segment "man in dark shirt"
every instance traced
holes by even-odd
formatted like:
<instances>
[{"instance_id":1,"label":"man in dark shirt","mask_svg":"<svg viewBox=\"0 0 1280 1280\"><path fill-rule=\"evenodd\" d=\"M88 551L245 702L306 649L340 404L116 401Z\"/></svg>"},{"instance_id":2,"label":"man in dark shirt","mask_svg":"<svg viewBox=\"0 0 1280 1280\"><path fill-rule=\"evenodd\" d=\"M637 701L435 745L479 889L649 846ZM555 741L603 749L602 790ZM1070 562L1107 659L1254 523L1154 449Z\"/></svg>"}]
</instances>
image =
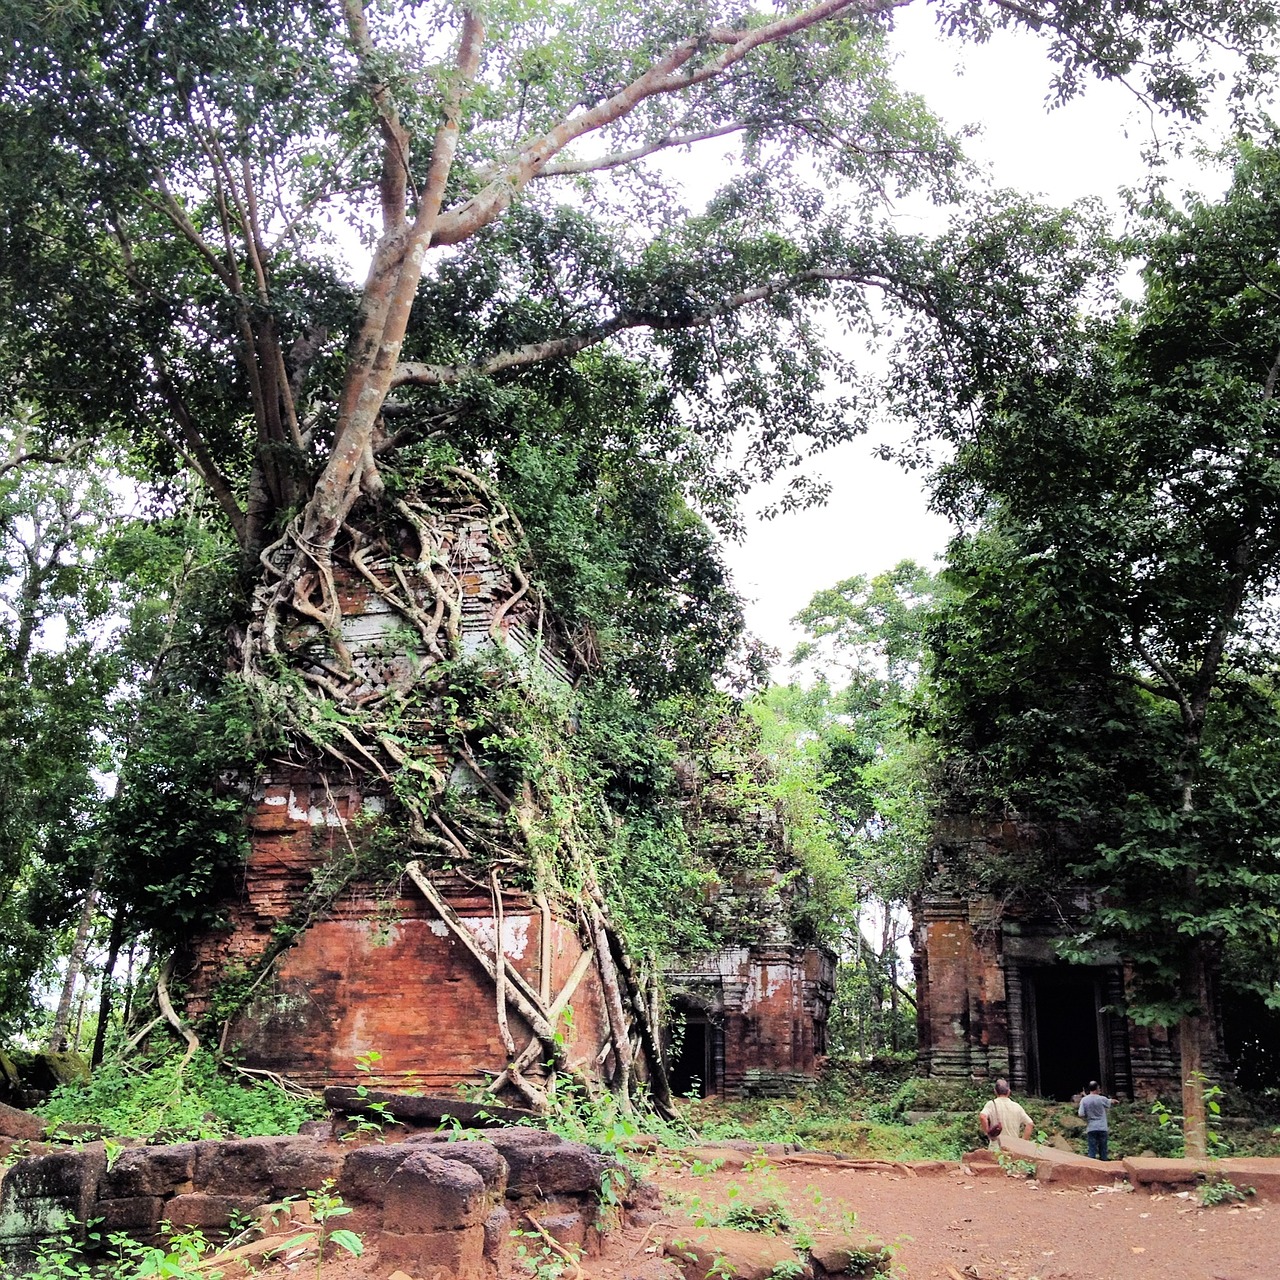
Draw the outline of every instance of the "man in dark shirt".
<instances>
[{"instance_id":1,"label":"man in dark shirt","mask_svg":"<svg viewBox=\"0 0 1280 1280\"><path fill-rule=\"evenodd\" d=\"M1079 1104L1078 1115L1086 1119L1086 1137L1088 1145L1088 1157L1106 1161L1108 1158L1108 1145L1109 1135L1108 1112L1116 1100L1109 1098L1102 1094L1099 1082L1091 1080L1088 1091Z\"/></svg>"}]
</instances>

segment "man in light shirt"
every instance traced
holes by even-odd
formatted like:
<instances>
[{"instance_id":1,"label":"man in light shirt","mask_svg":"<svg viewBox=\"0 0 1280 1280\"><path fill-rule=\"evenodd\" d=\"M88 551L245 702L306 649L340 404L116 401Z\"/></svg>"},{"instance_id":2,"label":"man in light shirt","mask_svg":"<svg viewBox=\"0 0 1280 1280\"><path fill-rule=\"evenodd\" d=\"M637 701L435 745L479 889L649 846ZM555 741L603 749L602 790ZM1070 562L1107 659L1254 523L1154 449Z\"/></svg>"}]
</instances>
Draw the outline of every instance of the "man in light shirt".
<instances>
[{"instance_id":1,"label":"man in light shirt","mask_svg":"<svg viewBox=\"0 0 1280 1280\"><path fill-rule=\"evenodd\" d=\"M1000 1148L1002 1137L1020 1136L1029 1140L1034 1130L1034 1123L1024 1108L1010 1097L1010 1087L1007 1080L1001 1078L996 1081L994 1087L995 1097L984 1106L979 1116L979 1126L992 1147Z\"/></svg>"}]
</instances>

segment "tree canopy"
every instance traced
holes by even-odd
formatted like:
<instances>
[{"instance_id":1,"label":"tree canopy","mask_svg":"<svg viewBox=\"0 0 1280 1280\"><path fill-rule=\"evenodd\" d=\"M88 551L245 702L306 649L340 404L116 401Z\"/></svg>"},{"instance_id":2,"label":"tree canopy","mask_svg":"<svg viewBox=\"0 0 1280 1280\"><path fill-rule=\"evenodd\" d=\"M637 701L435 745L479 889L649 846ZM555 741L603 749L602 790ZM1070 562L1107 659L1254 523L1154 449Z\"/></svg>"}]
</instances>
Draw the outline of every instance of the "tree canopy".
<instances>
[{"instance_id":1,"label":"tree canopy","mask_svg":"<svg viewBox=\"0 0 1280 1280\"><path fill-rule=\"evenodd\" d=\"M1280 864L1272 822L1277 667L1275 594L1280 578L1280 477L1274 457L1280 313L1275 309L1277 156L1273 145L1240 144L1231 190L1220 204L1191 199L1184 210L1162 200L1145 206L1130 249L1145 256L1142 299L1078 321L1049 373L992 379L978 429L965 437L942 482L945 497L981 519L952 546L948 575L958 594L934 630L935 728L954 757L953 802L998 811L1005 806L1070 830L1056 868L1101 891L1080 954L1098 937L1117 941L1140 980L1135 1011L1155 1022L1180 1022L1185 1079L1194 1077L1209 997L1207 972L1233 948L1274 956L1280 896ZM1260 960L1249 979L1277 1000L1274 966Z\"/></svg>"}]
</instances>

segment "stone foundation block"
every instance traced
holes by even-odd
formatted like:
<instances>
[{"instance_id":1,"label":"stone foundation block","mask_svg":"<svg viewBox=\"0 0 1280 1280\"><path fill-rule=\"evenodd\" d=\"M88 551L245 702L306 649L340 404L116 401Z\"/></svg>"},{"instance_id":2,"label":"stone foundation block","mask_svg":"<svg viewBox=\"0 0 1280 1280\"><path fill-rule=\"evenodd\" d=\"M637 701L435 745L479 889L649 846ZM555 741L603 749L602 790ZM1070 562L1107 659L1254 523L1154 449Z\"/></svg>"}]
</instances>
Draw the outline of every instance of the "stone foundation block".
<instances>
[{"instance_id":1,"label":"stone foundation block","mask_svg":"<svg viewBox=\"0 0 1280 1280\"><path fill-rule=\"evenodd\" d=\"M164 1217L174 1225L205 1228L223 1228L229 1225L234 1214L251 1216L262 1202L261 1197L252 1195L232 1195L195 1192L176 1196L166 1204L163 1211Z\"/></svg>"},{"instance_id":2,"label":"stone foundation block","mask_svg":"<svg viewBox=\"0 0 1280 1280\"><path fill-rule=\"evenodd\" d=\"M386 1186L383 1214L384 1230L395 1232L447 1231L462 1227L481 1226L491 1207L483 1179L475 1169L459 1161L442 1159L431 1152L419 1149L411 1154L398 1168Z\"/></svg>"},{"instance_id":3,"label":"stone foundation block","mask_svg":"<svg viewBox=\"0 0 1280 1280\"><path fill-rule=\"evenodd\" d=\"M347 1156L336 1188L349 1204L382 1204L388 1183L402 1163L421 1148L405 1144L393 1146L371 1146L354 1149Z\"/></svg>"},{"instance_id":4,"label":"stone foundation block","mask_svg":"<svg viewBox=\"0 0 1280 1280\"><path fill-rule=\"evenodd\" d=\"M1280 1157L1234 1157L1221 1162L1221 1171L1224 1177L1239 1187L1252 1186L1259 1195L1271 1199L1280 1199Z\"/></svg>"},{"instance_id":5,"label":"stone foundation block","mask_svg":"<svg viewBox=\"0 0 1280 1280\"><path fill-rule=\"evenodd\" d=\"M97 1200L93 1215L100 1220L99 1229L104 1234L117 1231L152 1233L156 1230L164 1216L164 1199L158 1196L140 1196L134 1197L103 1199Z\"/></svg>"},{"instance_id":6,"label":"stone foundation block","mask_svg":"<svg viewBox=\"0 0 1280 1280\"><path fill-rule=\"evenodd\" d=\"M1043 1183L1061 1186L1093 1187L1115 1181L1124 1177L1123 1167L1117 1162L1105 1162L1086 1158L1081 1162L1050 1158L1036 1161L1036 1178Z\"/></svg>"},{"instance_id":7,"label":"stone foundation block","mask_svg":"<svg viewBox=\"0 0 1280 1280\"><path fill-rule=\"evenodd\" d=\"M891 1264L891 1255L883 1242L877 1238L856 1233L822 1234L816 1238L810 1252L816 1276L843 1275L866 1276L888 1272Z\"/></svg>"},{"instance_id":8,"label":"stone foundation block","mask_svg":"<svg viewBox=\"0 0 1280 1280\"><path fill-rule=\"evenodd\" d=\"M0 1247L10 1254L9 1243L13 1242L20 1251L26 1243L35 1244L46 1235L69 1228L77 1238L83 1238L83 1224L91 1218L106 1165L105 1153L101 1143L80 1148L21 1160L5 1175L0 1196Z\"/></svg>"},{"instance_id":9,"label":"stone foundation block","mask_svg":"<svg viewBox=\"0 0 1280 1280\"><path fill-rule=\"evenodd\" d=\"M319 1145L308 1139L290 1137L263 1137L226 1141L207 1141L197 1144L195 1182L200 1189L214 1194L245 1195L270 1192L273 1185L275 1166L290 1148L300 1142L317 1149Z\"/></svg>"},{"instance_id":10,"label":"stone foundation block","mask_svg":"<svg viewBox=\"0 0 1280 1280\"><path fill-rule=\"evenodd\" d=\"M712 1228L700 1231L690 1238L676 1237L665 1242L665 1251L680 1266L688 1280L770 1280L781 1268L796 1278L813 1276L813 1268L804 1264L788 1241L782 1237L736 1231L725 1228Z\"/></svg>"},{"instance_id":11,"label":"stone foundation block","mask_svg":"<svg viewBox=\"0 0 1280 1280\"><path fill-rule=\"evenodd\" d=\"M317 1189L328 1179L336 1180L343 1170L344 1158L342 1154L329 1151L323 1142L310 1138L294 1138L278 1148L269 1169L272 1189L276 1195L296 1194Z\"/></svg>"},{"instance_id":12,"label":"stone foundation block","mask_svg":"<svg viewBox=\"0 0 1280 1280\"><path fill-rule=\"evenodd\" d=\"M523 1148L566 1145L566 1140L556 1134L528 1127L515 1127L486 1131L485 1141L496 1148L505 1156L511 1151Z\"/></svg>"},{"instance_id":13,"label":"stone foundation block","mask_svg":"<svg viewBox=\"0 0 1280 1280\"><path fill-rule=\"evenodd\" d=\"M474 1169L479 1173L489 1194L496 1199L500 1199L506 1194L509 1169L507 1161L493 1145L480 1141L465 1141L454 1143L437 1144L431 1147L430 1152L441 1159L457 1161Z\"/></svg>"},{"instance_id":14,"label":"stone foundation block","mask_svg":"<svg viewBox=\"0 0 1280 1280\"><path fill-rule=\"evenodd\" d=\"M377 1275L385 1276L396 1270L403 1270L414 1276L429 1277L444 1274L451 1280L481 1280L490 1274L484 1257L485 1235L483 1224L456 1230L417 1232L383 1231L378 1239Z\"/></svg>"},{"instance_id":15,"label":"stone foundation block","mask_svg":"<svg viewBox=\"0 0 1280 1280\"><path fill-rule=\"evenodd\" d=\"M629 1210L660 1210L663 1204L661 1191L655 1183L642 1180L632 1180L626 1188L622 1196L623 1205Z\"/></svg>"},{"instance_id":16,"label":"stone foundation block","mask_svg":"<svg viewBox=\"0 0 1280 1280\"><path fill-rule=\"evenodd\" d=\"M579 1249L585 1252L587 1231L587 1225L581 1213L574 1212L537 1216L537 1223L562 1246Z\"/></svg>"},{"instance_id":17,"label":"stone foundation block","mask_svg":"<svg viewBox=\"0 0 1280 1280\"><path fill-rule=\"evenodd\" d=\"M613 1160L579 1143L562 1142L557 1145L524 1145L504 1150L500 1147L509 1167L507 1195L519 1198L540 1198L560 1194L599 1194L604 1170L616 1167Z\"/></svg>"},{"instance_id":18,"label":"stone foundation block","mask_svg":"<svg viewBox=\"0 0 1280 1280\"><path fill-rule=\"evenodd\" d=\"M195 1169L197 1148L195 1142L165 1146L130 1148L120 1153L113 1166L103 1177L100 1194L108 1198L132 1198L142 1196L166 1196L192 1190L192 1180Z\"/></svg>"},{"instance_id":19,"label":"stone foundation block","mask_svg":"<svg viewBox=\"0 0 1280 1280\"><path fill-rule=\"evenodd\" d=\"M495 1268L500 1276L507 1275L511 1270L514 1253L514 1243L511 1233L515 1226L511 1213L504 1207L500 1206L492 1210L483 1224L484 1241L483 1254L485 1260Z\"/></svg>"},{"instance_id":20,"label":"stone foundation block","mask_svg":"<svg viewBox=\"0 0 1280 1280\"><path fill-rule=\"evenodd\" d=\"M45 1123L41 1117L30 1112L0 1103L0 1135L20 1141L39 1141L44 1137Z\"/></svg>"}]
</instances>

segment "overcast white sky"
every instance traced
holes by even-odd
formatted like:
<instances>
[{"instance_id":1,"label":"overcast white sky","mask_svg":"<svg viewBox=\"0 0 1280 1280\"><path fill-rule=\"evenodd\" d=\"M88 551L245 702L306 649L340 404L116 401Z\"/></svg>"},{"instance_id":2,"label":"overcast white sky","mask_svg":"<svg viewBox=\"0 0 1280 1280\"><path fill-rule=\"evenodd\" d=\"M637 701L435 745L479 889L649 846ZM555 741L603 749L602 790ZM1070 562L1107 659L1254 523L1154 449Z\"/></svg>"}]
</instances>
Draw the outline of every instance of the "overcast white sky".
<instances>
[{"instance_id":1,"label":"overcast white sky","mask_svg":"<svg viewBox=\"0 0 1280 1280\"><path fill-rule=\"evenodd\" d=\"M999 33L989 44L975 47L939 37L934 28L930 6L910 6L901 11L894 42L899 52L898 81L904 88L919 93L952 128L978 123L983 132L966 143L969 156L989 166L998 185L1014 187L1062 206L1092 195L1120 210L1119 188L1135 184L1143 171L1141 150L1162 127L1123 86L1098 82L1080 99L1049 112L1044 105L1053 71L1036 36ZM799 637L788 621L816 591L854 574L874 574L908 556L929 565L943 551L950 531L945 521L928 511L922 477L872 457L873 440L861 439L831 452L813 466L831 481L834 491L827 507L752 523L745 541L727 548L727 559L748 602L748 625L758 636L784 651L779 677L786 679L785 657ZM1176 187L1218 192L1226 187L1222 174L1200 170L1193 159L1185 158L1170 165Z\"/></svg>"}]
</instances>

